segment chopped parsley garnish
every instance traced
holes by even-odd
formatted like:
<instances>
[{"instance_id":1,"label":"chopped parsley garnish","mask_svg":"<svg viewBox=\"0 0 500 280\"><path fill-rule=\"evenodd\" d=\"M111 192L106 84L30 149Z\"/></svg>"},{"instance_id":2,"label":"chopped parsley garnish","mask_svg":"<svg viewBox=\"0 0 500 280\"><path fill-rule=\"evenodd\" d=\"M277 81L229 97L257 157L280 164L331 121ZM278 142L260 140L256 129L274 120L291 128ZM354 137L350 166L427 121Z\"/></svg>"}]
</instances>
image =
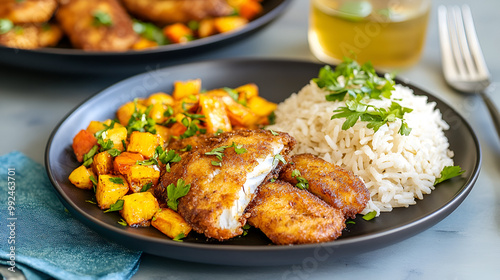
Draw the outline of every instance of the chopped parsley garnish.
<instances>
[{"instance_id":1,"label":"chopped parsley garnish","mask_svg":"<svg viewBox=\"0 0 500 280\"><path fill-rule=\"evenodd\" d=\"M231 98L238 103L242 105L246 106L246 102L243 100L244 101L239 100L239 94L236 90L226 87L224 87L223 90L226 91Z\"/></svg>"},{"instance_id":2,"label":"chopped parsley garnish","mask_svg":"<svg viewBox=\"0 0 500 280\"><path fill-rule=\"evenodd\" d=\"M112 26L113 24L110 14L100 10L98 10L93 13L93 20L94 18L93 24L96 26Z\"/></svg>"},{"instance_id":3,"label":"chopped parsley garnish","mask_svg":"<svg viewBox=\"0 0 500 280\"><path fill-rule=\"evenodd\" d=\"M172 182L171 184L167 186L167 192L168 198L167 203L168 207L175 211L177 211L178 201L178 199L184 196L189 192L190 188L190 184L186 185L184 180L182 179L178 179L176 184L175 186Z\"/></svg>"},{"instance_id":4,"label":"chopped parsley garnish","mask_svg":"<svg viewBox=\"0 0 500 280\"><path fill-rule=\"evenodd\" d=\"M123 219L122 219L118 221L118 225L119 224L123 226L127 226L128 225L126 221Z\"/></svg>"},{"instance_id":5,"label":"chopped parsley garnish","mask_svg":"<svg viewBox=\"0 0 500 280\"><path fill-rule=\"evenodd\" d=\"M14 28L14 25L12 21L8 19L0 19L0 35L8 32Z\"/></svg>"},{"instance_id":6,"label":"chopped parsley garnish","mask_svg":"<svg viewBox=\"0 0 500 280\"><path fill-rule=\"evenodd\" d=\"M154 119L148 117L149 113L153 107L152 105L148 106L144 112L140 111L137 107L137 99L135 99L134 102L135 107L131 117L127 125L127 131L130 135L133 131L148 132L156 135L155 123Z\"/></svg>"},{"instance_id":7,"label":"chopped parsley garnish","mask_svg":"<svg viewBox=\"0 0 500 280\"><path fill-rule=\"evenodd\" d=\"M367 221L371 220L376 217L377 213L376 211L372 211L368 213L361 217L363 218L363 219Z\"/></svg>"},{"instance_id":8,"label":"chopped parsley garnish","mask_svg":"<svg viewBox=\"0 0 500 280\"><path fill-rule=\"evenodd\" d=\"M112 157L115 157L121 154L121 151L117 149L109 149L108 152Z\"/></svg>"},{"instance_id":9,"label":"chopped parsley garnish","mask_svg":"<svg viewBox=\"0 0 500 280\"><path fill-rule=\"evenodd\" d=\"M181 135L180 136L181 139L188 138L197 134L198 133L204 134L206 133L206 129L202 129L197 126L201 123L199 119L206 117L203 115L195 114L191 114L184 112L185 117L181 120L182 125L183 125L187 128L185 132Z\"/></svg>"},{"instance_id":10,"label":"chopped parsley garnish","mask_svg":"<svg viewBox=\"0 0 500 280\"><path fill-rule=\"evenodd\" d=\"M383 125L400 119L402 123L399 132L402 135L409 135L411 130L403 118L404 114L412 111L412 109L403 107L393 100L390 109L378 108L372 105L365 105L364 100L373 99L391 98L392 92L395 88L394 74L387 74L383 77L379 77L370 62L366 63L361 66L356 62L345 57L343 62L333 70L329 65L323 67L320 71L318 77L313 80L319 87L329 92L324 98L328 101L341 101L346 100L346 106L339 107L335 112L331 119L340 118L347 118L342 127L345 130L353 126L359 120L368 122L367 127L376 131Z\"/></svg>"},{"instance_id":11,"label":"chopped parsley garnish","mask_svg":"<svg viewBox=\"0 0 500 280\"><path fill-rule=\"evenodd\" d=\"M222 146L215 148L211 151L210 152L206 152L205 155L210 155L208 156L215 155L218 161L212 161L211 164L215 166L221 166L222 164L222 158L224 155L224 151L225 149L233 147L236 154L242 154L247 152L247 151L240 143L239 145L234 142L229 146Z\"/></svg>"},{"instance_id":12,"label":"chopped parsley garnish","mask_svg":"<svg viewBox=\"0 0 500 280\"><path fill-rule=\"evenodd\" d=\"M89 179L92 183L93 185L94 194L96 191L96 187L98 183L96 179L93 175L91 175L90 174Z\"/></svg>"},{"instance_id":13,"label":"chopped parsley garnish","mask_svg":"<svg viewBox=\"0 0 500 280\"><path fill-rule=\"evenodd\" d=\"M279 134L271 129L269 129L269 130L273 136L275 136L279 135Z\"/></svg>"},{"instance_id":14,"label":"chopped parsley garnish","mask_svg":"<svg viewBox=\"0 0 500 280\"><path fill-rule=\"evenodd\" d=\"M281 154L276 154L273 158L272 166L273 165L278 164L276 163L280 161L284 164L286 164L286 161Z\"/></svg>"},{"instance_id":15,"label":"chopped parsley garnish","mask_svg":"<svg viewBox=\"0 0 500 280\"><path fill-rule=\"evenodd\" d=\"M124 201L125 200L120 199L115 202L115 203L111 205L109 209L105 210L104 213L110 212L119 211L123 209Z\"/></svg>"},{"instance_id":16,"label":"chopped parsley garnish","mask_svg":"<svg viewBox=\"0 0 500 280\"><path fill-rule=\"evenodd\" d=\"M465 171L466 170L462 170L460 166L447 166L445 167L444 167L440 174L441 176L435 180L434 185L435 185L451 178L462 175Z\"/></svg>"},{"instance_id":17,"label":"chopped parsley garnish","mask_svg":"<svg viewBox=\"0 0 500 280\"><path fill-rule=\"evenodd\" d=\"M173 241L182 242L184 241L182 239L186 237L184 233L185 232L181 232L181 233L177 235L177 236L172 239Z\"/></svg>"},{"instance_id":18,"label":"chopped parsley garnish","mask_svg":"<svg viewBox=\"0 0 500 280\"><path fill-rule=\"evenodd\" d=\"M167 38L162 31L162 29L155 25L155 24L143 22L135 19L133 21L133 29L136 33L149 40L155 42L159 45L164 45L169 44L169 42Z\"/></svg>"},{"instance_id":19,"label":"chopped parsley garnish","mask_svg":"<svg viewBox=\"0 0 500 280\"><path fill-rule=\"evenodd\" d=\"M141 192L145 192L147 191L152 187L153 183L151 182L148 183L142 186L141 190L139 191Z\"/></svg>"},{"instance_id":20,"label":"chopped parsley garnish","mask_svg":"<svg viewBox=\"0 0 500 280\"><path fill-rule=\"evenodd\" d=\"M248 230L252 227L248 224L246 224L242 227L243 231L242 236L246 236L248 234Z\"/></svg>"},{"instance_id":21,"label":"chopped parsley garnish","mask_svg":"<svg viewBox=\"0 0 500 280\"><path fill-rule=\"evenodd\" d=\"M192 146L188 144L187 146L179 150L180 151L184 152L187 151L191 151L192 150Z\"/></svg>"},{"instance_id":22,"label":"chopped parsley garnish","mask_svg":"<svg viewBox=\"0 0 500 280\"><path fill-rule=\"evenodd\" d=\"M97 204L97 202L93 200L85 200L85 202L92 204Z\"/></svg>"},{"instance_id":23,"label":"chopped parsley garnish","mask_svg":"<svg viewBox=\"0 0 500 280\"><path fill-rule=\"evenodd\" d=\"M294 178L297 180L297 184L295 186L300 189L308 189L309 185L309 184L308 180L303 177L301 177L301 174L299 170L295 169L294 169L291 174L292 178Z\"/></svg>"},{"instance_id":24,"label":"chopped parsley garnish","mask_svg":"<svg viewBox=\"0 0 500 280\"><path fill-rule=\"evenodd\" d=\"M150 159L145 160L141 161L137 161L136 164L141 165L159 165L159 161L164 164L166 164L178 162L182 159L181 158L174 150L165 151L160 145L158 146L157 146L153 155Z\"/></svg>"},{"instance_id":25,"label":"chopped parsley garnish","mask_svg":"<svg viewBox=\"0 0 500 280\"><path fill-rule=\"evenodd\" d=\"M98 145L94 145L89 152L86 153L83 157L83 164L85 167L89 167L93 162L93 158L94 156L97 152L99 148L99 146Z\"/></svg>"},{"instance_id":26,"label":"chopped parsley garnish","mask_svg":"<svg viewBox=\"0 0 500 280\"><path fill-rule=\"evenodd\" d=\"M345 223L346 225L351 224L355 224L355 221L351 220L347 220Z\"/></svg>"},{"instance_id":27,"label":"chopped parsley garnish","mask_svg":"<svg viewBox=\"0 0 500 280\"><path fill-rule=\"evenodd\" d=\"M122 185L124 184L124 180L121 178L115 177L111 177L110 176L109 181L115 184L119 184Z\"/></svg>"}]
</instances>

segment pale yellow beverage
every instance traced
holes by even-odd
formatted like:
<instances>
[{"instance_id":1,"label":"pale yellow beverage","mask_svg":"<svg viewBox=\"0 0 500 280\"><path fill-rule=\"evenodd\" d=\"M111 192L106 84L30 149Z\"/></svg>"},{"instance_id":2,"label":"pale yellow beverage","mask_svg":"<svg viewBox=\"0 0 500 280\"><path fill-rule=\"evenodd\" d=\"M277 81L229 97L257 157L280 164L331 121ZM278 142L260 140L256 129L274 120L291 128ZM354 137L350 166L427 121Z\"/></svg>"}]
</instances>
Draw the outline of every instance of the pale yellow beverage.
<instances>
[{"instance_id":1,"label":"pale yellow beverage","mask_svg":"<svg viewBox=\"0 0 500 280\"><path fill-rule=\"evenodd\" d=\"M308 36L311 50L316 57L325 63L335 63L347 56L361 63L371 61L375 66L386 67L407 67L418 61L424 44L430 9L430 0L311 0L311 11Z\"/></svg>"}]
</instances>

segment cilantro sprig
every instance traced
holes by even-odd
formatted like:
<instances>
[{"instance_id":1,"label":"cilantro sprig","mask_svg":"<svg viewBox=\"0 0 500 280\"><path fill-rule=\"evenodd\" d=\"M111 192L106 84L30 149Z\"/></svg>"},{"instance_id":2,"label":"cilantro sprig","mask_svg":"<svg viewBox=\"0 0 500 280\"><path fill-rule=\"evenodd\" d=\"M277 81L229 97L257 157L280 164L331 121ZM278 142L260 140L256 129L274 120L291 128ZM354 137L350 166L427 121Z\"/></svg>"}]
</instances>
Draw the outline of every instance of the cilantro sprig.
<instances>
[{"instance_id":1,"label":"cilantro sprig","mask_svg":"<svg viewBox=\"0 0 500 280\"><path fill-rule=\"evenodd\" d=\"M160 162L166 165L166 169L168 173L170 170L170 163L175 163L180 161L181 159L180 155L175 152L174 150L170 150L166 151L160 145L158 146L157 146L153 155L150 159L145 160L141 161L137 161L135 164L148 166L149 165L159 165L159 161Z\"/></svg>"},{"instance_id":2,"label":"cilantro sprig","mask_svg":"<svg viewBox=\"0 0 500 280\"><path fill-rule=\"evenodd\" d=\"M148 106L144 111L139 110L137 104L138 100L134 98L134 111L131 116L127 125L127 131L130 135L133 131L148 132L156 135L155 123L156 124L155 120L150 117L149 118L149 114L152 109L152 105Z\"/></svg>"},{"instance_id":3,"label":"cilantro sprig","mask_svg":"<svg viewBox=\"0 0 500 280\"><path fill-rule=\"evenodd\" d=\"M444 181L452 178L458 176L462 175L465 171L466 170L462 170L460 166L447 166L445 167L444 167L440 174L440 177L435 179L434 185L435 185Z\"/></svg>"},{"instance_id":4,"label":"cilantro sprig","mask_svg":"<svg viewBox=\"0 0 500 280\"><path fill-rule=\"evenodd\" d=\"M233 143L229 146L226 145L215 148L209 152L206 152L205 155L214 156L216 156L217 160L218 161L211 161L211 164L215 166L221 166L222 164L222 159L224 155L224 151L227 149L232 147L236 153L237 154L242 154L247 152L247 150L240 144L236 144L235 142L231 142Z\"/></svg>"},{"instance_id":5,"label":"cilantro sprig","mask_svg":"<svg viewBox=\"0 0 500 280\"><path fill-rule=\"evenodd\" d=\"M308 180L301 176L300 170L294 169L291 174L292 178L294 178L297 180L296 187L303 190L303 189L307 189L309 188L309 184Z\"/></svg>"},{"instance_id":6,"label":"cilantro sprig","mask_svg":"<svg viewBox=\"0 0 500 280\"><path fill-rule=\"evenodd\" d=\"M328 65L322 68L319 72L318 77L313 80L319 87L329 92L324 98L328 101L341 101L346 100L346 106L339 107L334 112L332 119L339 118L347 118L342 127L345 130L353 126L359 120L368 122L367 127L377 131L382 125L401 119L401 125L399 132L402 135L408 135L411 131L403 117L405 113L410 113L412 109L401 106L398 102L392 101L390 108L387 109L365 104L365 100L376 99L391 98L392 92L395 88L394 74L387 74L381 78L376 72L371 63L368 62L362 65L348 58L344 58L344 62L338 65L334 70Z\"/></svg>"},{"instance_id":7,"label":"cilantro sprig","mask_svg":"<svg viewBox=\"0 0 500 280\"><path fill-rule=\"evenodd\" d=\"M186 185L184 180L183 179L179 179L178 178L176 186L172 183L167 186L167 193L168 197L167 204L168 207L175 211L177 211L178 203L180 202L177 200L184 196L189 192L190 188L190 184Z\"/></svg>"}]
</instances>

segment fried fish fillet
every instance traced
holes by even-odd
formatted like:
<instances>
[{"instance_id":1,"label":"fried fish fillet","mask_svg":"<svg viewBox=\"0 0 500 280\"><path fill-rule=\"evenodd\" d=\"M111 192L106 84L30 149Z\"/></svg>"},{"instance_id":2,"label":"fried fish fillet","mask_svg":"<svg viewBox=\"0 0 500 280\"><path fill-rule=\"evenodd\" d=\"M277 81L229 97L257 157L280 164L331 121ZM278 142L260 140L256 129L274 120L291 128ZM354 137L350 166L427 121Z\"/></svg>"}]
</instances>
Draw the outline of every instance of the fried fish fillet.
<instances>
[{"instance_id":1,"label":"fried fish fillet","mask_svg":"<svg viewBox=\"0 0 500 280\"><path fill-rule=\"evenodd\" d=\"M334 240L340 236L345 226L345 217L341 210L333 207L329 205L322 200L307 191L299 189L286 182L278 180L274 182L268 182L260 186L257 196L251 203L247 211L250 216L248 219L249 224L261 230L273 243L282 245L314 243L325 242Z\"/></svg>"},{"instance_id":2,"label":"fried fish fillet","mask_svg":"<svg viewBox=\"0 0 500 280\"><path fill-rule=\"evenodd\" d=\"M291 157L291 164L287 164L280 174L280 179L289 182L294 185L297 184L297 176L292 176L293 170L298 170L301 176L307 180L309 184L308 190L332 206L341 209L346 216L353 218L364 209L370 198L370 193L360 178L352 173L311 154L298 154Z\"/></svg>"},{"instance_id":3,"label":"fried fish fillet","mask_svg":"<svg viewBox=\"0 0 500 280\"><path fill-rule=\"evenodd\" d=\"M21 24L14 27L14 28L6 33L0 35L0 45L1 45L13 48L26 49L34 49L42 47L49 47L54 46L58 43L62 36L62 30L57 25L51 24Z\"/></svg>"},{"instance_id":4,"label":"fried fish fillet","mask_svg":"<svg viewBox=\"0 0 500 280\"><path fill-rule=\"evenodd\" d=\"M95 51L122 51L130 49L133 44L138 40L138 36L134 31L132 25L132 21L124 9L117 0L60 0L60 6L56 13L56 18L64 31L69 38L73 46L84 50Z\"/></svg>"},{"instance_id":5,"label":"fried fish fillet","mask_svg":"<svg viewBox=\"0 0 500 280\"><path fill-rule=\"evenodd\" d=\"M226 0L122 0L122 1L129 12L142 19L155 22L159 24L168 24L178 22L187 22L191 20L200 20L207 17L215 17L228 15L234 11L229 5Z\"/></svg>"},{"instance_id":6,"label":"fried fish fillet","mask_svg":"<svg viewBox=\"0 0 500 280\"><path fill-rule=\"evenodd\" d=\"M56 0L26 0L22 1L16 0L0 0L0 18L8 19L15 24L28 23L43 23L49 21L54 13L58 5Z\"/></svg>"},{"instance_id":7,"label":"fried fish fillet","mask_svg":"<svg viewBox=\"0 0 500 280\"><path fill-rule=\"evenodd\" d=\"M200 141L192 141L198 143L197 147L188 152L183 153L181 161L172 165L170 172L164 172L158 185L154 190L155 196L164 203L169 200L167 188L170 184L176 184L178 179L183 179L186 184L190 184L190 189L187 194L179 199L178 212L192 227L197 232L219 240L225 240L242 234L246 219L244 212L250 202L254 198L256 190L261 183L272 176L278 176L273 172L278 172L277 167L280 157L286 157L295 144L295 140L286 133L274 133L264 130L237 130L237 131L222 133L216 136L202 136Z\"/></svg>"}]
</instances>

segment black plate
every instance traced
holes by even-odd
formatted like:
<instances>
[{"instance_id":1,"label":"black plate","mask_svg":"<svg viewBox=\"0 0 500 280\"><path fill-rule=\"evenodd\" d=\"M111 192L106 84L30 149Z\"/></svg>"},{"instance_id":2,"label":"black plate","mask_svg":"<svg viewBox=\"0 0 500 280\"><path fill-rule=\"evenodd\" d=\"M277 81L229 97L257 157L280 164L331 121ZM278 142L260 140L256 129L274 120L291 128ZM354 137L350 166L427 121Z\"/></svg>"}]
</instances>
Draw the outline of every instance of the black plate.
<instances>
[{"instance_id":1,"label":"black plate","mask_svg":"<svg viewBox=\"0 0 500 280\"><path fill-rule=\"evenodd\" d=\"M435 101L451 128L446 133L450 143L450 147L455 153L454 162L467 171L463 177L451 179L440 184L433 193L409 208L398 208L389 213L383 213L374 220L365 221L357 217L355 225L348 225L341 238L333 242L321 244L286 246L269 245L270 241L257 230L251 231L247 236L231 240L223 243L208 241L202 236L192 235L182 243L172 241L154 228L133 228L120 226L117 222L120 218L118 213L104 213L92 204L84 202L94 196L91 192L78 189L70 184L67 178L71 171L79 165L76 161L71 148L72 138L80 129L84 129L91 120L103 120L114 117L114 113L120 105L137 97L143 97L158 91L171 92L173 81L201 77L204 89L220 88L225 86L234 87L251 82L258 84L262 96L275 102L281 102L292 93L300 90L311 78L316 77L322 65L310 62L279 60L221 60L188 64L166 68L132 77L114 85L93 96L75 109L59 124L52 134L47 146L45 162L49 176L62 202L74 216L104 236L135 249L162 256L184 260L208 263L238 265L271 265L299 263L309 258L319 258L341 256L356 254L386 246L410 237L432 226L447 216L463 201L470 191L478 176L481 162L479 143L472 129L462 117L442 100L414 86L398 81L412 88L416 94L428 96L430 101Z\"/></svg>"},{"instance_id":2,"label":"black plate","mask_svg":"<svg viewBox=\"0 0 500 280\"><path fill-rule=\"evenodd\" d=\"M268 24L282 13L292 0L265 0L262 2L263 8L263 14L250 22L242 28L233 32L219 34L189 42L185 44L175 44L167 45L156 48L137 51L115 52L86 52L82 50L58 47L54 48L44 48L33 50L14 49L0 46L0 63L24 68L62 73L108 74L117 73L135 73L147 71L151 65L156 66L161 63L170 64L184 58L219 47L246 37Z\"/></svg>"}]
</instances>

